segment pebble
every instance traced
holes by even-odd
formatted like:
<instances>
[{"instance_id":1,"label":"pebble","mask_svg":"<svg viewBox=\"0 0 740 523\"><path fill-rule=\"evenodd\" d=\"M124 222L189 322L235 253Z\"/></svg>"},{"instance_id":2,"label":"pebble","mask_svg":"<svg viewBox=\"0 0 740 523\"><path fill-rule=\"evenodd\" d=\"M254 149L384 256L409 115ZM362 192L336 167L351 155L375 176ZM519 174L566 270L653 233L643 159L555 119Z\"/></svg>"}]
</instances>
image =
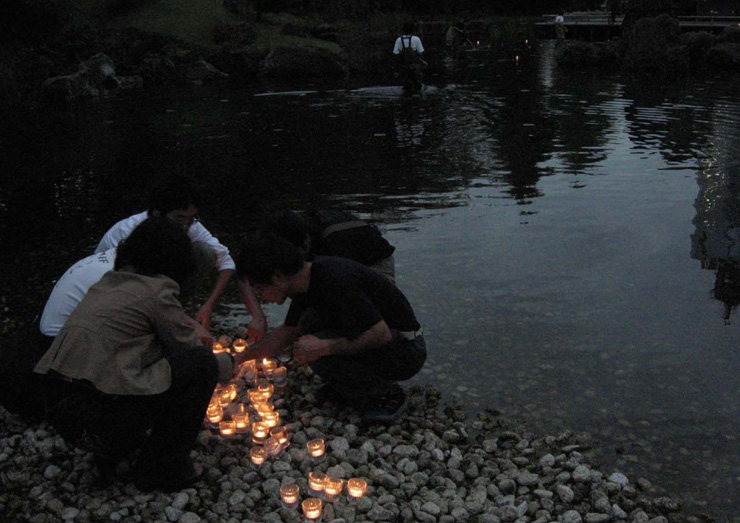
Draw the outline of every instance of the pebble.
<instances>
[{"instance_id":1,"label":"pebble","mask_svg":"<svg viewBox=\"0 0 740 523\"><path fill-rule=\"evenodd\" d=\"M344 492L335 503L326 503L322 521L329 523L356 523L388 521L450 523L473 521L480 523L550 523L606 523L613 520L631 523L689 523L702 520L681 514L681 506L671 497L652 497L653 485L645 478L632 482L620 472L604 474L592 465L588 445L569 431L545 435L532 434L523 423L483 412L470 424L458 405L445 410L441 393L432 387L414 387L409 390L407 415L391 426L360 427L357 414L330 404L316 405L314 392L321 383L307 368L288 362L289 382L276 403L290 432L290 447L260 466L252 465L247 452L252 445L248 435L225 438L204 427L190 456L204 467L204 475L194 487L172 494L141 492L123 475L106 488L96 487L92 454L66 445L45 422L29 428L0 408L0 473L5 485L12 487L0 496L0 510L12 506L25 522L48 523L55 521L150 521L160 523L236 522L301 523L304 519L300 509L283 506L278 492L281 484L294 481L301 488L301 499L308 497L307 473L315 469L336 478L363 477L370 483L365 497L350 500ZM305 442L318 437L326 438L327 454L318 461L306 456ZM133 465L124 460L123 469Z\"/></svg>"}]
</instances>

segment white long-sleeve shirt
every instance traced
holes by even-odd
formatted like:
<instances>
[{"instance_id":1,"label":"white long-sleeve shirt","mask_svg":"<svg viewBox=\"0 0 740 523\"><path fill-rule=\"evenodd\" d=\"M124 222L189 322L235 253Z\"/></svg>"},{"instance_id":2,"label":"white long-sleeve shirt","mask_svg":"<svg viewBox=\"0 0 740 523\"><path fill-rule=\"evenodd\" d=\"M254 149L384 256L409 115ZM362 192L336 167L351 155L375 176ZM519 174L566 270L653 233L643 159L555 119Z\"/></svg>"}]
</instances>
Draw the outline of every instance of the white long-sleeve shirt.
<instances>
[{"instance_id":1,"label":"white long-sleeve shirt","mask_svg":"<svg viewBox=\"0 0 740 523\"><path fill-rule=\"evenodd\" d=\"M216 269L219 271L230 269L235 269L235 264L229 252L228 248L221 244L218 239L214 236L199 222L195 222L189 228L187 233L192 242L200 241L205 243L212 247L216 254ZM141 223L149 216L146 211L121 220L114 225L104 234L94 253L102 252L115 247L124 239Z\"/></svg>"}]
</instances>

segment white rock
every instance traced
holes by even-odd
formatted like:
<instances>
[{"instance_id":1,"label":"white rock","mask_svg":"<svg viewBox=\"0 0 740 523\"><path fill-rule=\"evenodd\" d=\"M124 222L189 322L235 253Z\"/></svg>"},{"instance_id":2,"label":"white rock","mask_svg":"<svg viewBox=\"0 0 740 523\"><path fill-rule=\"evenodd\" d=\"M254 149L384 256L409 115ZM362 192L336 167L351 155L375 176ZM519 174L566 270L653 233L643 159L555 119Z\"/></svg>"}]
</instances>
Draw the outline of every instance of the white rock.
<instances>
[{"instance_id":1,"label":"white rock","mask_svg":"<svg viewBox=\"0 0 740 523\"><path fill-rule=\"evenodd\" d=\"M620 473L614 473L608 477L608 481L615 483L621 486L625 486L629 484L629 480L624 474Z\"/></svg>"},{"instance_id":2,"label":"white rock","mask_svg":"<svg viewBox=\"0 0 740 523\"><path fill-rule=\"evenodd\" d=\"M582 517L577 511L573 510L568 510L562 514L562 523L582 523Z\"/></svg>"},{"instance_id":3,"label":"white rock","mask_svg":"<svg viewBox=\"0 0 740 523\"><path fill-rule=\"evenodd\" d=\"M45 478L50 480L55 478L60 474L61 470L61 468L55 465L49 465L44 471L44 476Z\"/></svg>"}]
</instances>

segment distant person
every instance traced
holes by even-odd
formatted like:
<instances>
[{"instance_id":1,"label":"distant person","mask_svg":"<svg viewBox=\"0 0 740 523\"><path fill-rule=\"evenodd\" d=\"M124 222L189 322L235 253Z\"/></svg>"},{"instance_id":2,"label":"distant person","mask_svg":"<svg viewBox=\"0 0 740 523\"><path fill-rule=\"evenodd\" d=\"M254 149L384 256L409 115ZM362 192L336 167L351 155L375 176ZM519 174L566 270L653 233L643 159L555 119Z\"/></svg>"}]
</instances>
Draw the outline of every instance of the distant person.
<instances>
[{"instance_id":1,"label":"distant person","mask_svg":"<svg viewBox=\"0 0 740 523\"><path fill-rule=\"evenodd\" d=\"M216 355L202 344L198 332L187 316L178 298L180 290L196 270L191 243L181 227L162 217L152 217L142 222L118 246L114 267L89 289L34 370L42 377L46 411L49 420L65 440L93 452L101 475L106 477L126 455L137 448L141 450L134 468L134 481L141 490L177 490L188 487L200 474L189 457L217 382L230 380L235 370L233 357L225 353Z\"/></svg>"},{"instance_id":2,"label":"distant person","mask_svg":"<svg viewBox=\"0 0 740 523\"><path fill-rule=\"evenodd\" d=\"M393 51L393 54L401 58L401 62L402 72L404 76L404 87L415 91L420 90L422 86L423 70L427 63L423 59L424 48L420 38L413 34L414 30L414 24L406 22L403 27L403 34L396 39Z\"/></svg>"},{"instance_id":3,"label":"distant person","mask_svg":"<svg viewBox=\"0 0 740 523\"><path fill-rule=\"evenodd\" d=\"M556 34L558 40L562 40L565 39L565 35L567 31L565 24L563 13L562 12L557 14L554 21Z\"/></svg>"},{"instance_id":4,"label":"distant person","mask_svg":"<svg viewBox=\"0 0 740 523\"><path fill-rule=\"evenodd\" d=\"M120 241L128 236L134 228L150 216L165 216L182 227L193 242L198 241L207 243L216 252L216 269L218 273L215 285L209 297L196 314L195 320L209 330L213 311L234 272L235 264L227 248L200 223L198 216L200 197L190 180L183 176L173 176L153 189L148 210L129 217L118 222L106 232L94 253L100 253L116 247ZM243 284L238 284L242 299L252 319L248 327L249 338L256 341L265 335L267 327L267 321L259 303L251 289Z\"/></svg>"},{"instance_id":5,"label":"distant person","mask_svg":"<svg viewBox=\"0 0 740 523\"><path fill-rule=\"evenodd\" d=\"M466 46L473 46L473 43L468 38L464 29L465 25L464 20L456 23L451 24L447 31L445 38L445 45L448 50L454 50Z\"/></svg>"},{"instance_id":6,"label":"distant person","mask_svg":"<svg viewBox=\"0 0 740 523\"><path fill-rule=\"evenodd\" d=\"M421 327L407 298L389 279L361 264L345 258L319 256L307 262L297 247L282 237L272 234L263 234L247 243L237 259L237 278L247 278L264 299L281 305L290 297L291 303L284 323L236 357L237 362L278 354L291 345L296 362L309 365L313 371L325 381L327 393L336 400L359 409L364 423L390 423L401 415L405 402L405 392L398 382L410 379L420 371L426 359L426 344ZM321 316L323 321L300 327L299 322L310 310Z\"/></svg>"},{"instance_id":7,"label":"distant person","mask_svg":"<svg viewBox=\"0 0 740 523\"><path fill-rule=\"evenodd\" d=\"M351 259L376 270L395 282L395 266L393 256L395 249L382 235L377 227L348 212L335 210L310 211L303 216L293 211L282 211L271 215L264 230L277 234L294 244L309 260L318 255L327 256L336 256Z\"/></svg>"}]
</instances>

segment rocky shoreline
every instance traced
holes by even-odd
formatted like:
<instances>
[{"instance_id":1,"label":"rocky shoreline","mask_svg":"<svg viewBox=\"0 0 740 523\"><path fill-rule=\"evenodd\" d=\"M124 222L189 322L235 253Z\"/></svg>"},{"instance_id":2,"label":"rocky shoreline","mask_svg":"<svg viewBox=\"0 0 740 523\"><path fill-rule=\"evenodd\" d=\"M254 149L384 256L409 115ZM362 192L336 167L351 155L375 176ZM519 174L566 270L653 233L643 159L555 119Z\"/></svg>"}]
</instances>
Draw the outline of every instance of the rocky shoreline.
<instances>
[{"instance_id":1,"label":"rocky shoreline","mask_svg":"<svg viewBox=\"0 0 740 523\"><path fill-rule=\"evenodd\" d=\"M321 522L401 521L406 522L521 522L604 523L614 521L636 523L699 522L705 519L681 513L680 504L669 497L652 495L647 480L633 481L617 471L600 471L595 465L588 435L577 436L570 431L549 435L532 435L519 423L486 411L469 421L461 405L444 403L441 392L433 388L411 387L406 415L392 426L361 427L359 417L352 411L315 398L320 381L306 368L288 363L288 385L274 402L290 434L290 446L258 467L250 461L248 435L224 437L204 426L192 455L195 461L204 465L204 474L193 487L176 493L140 492L127 475L131 463L121 462L115 482L104 487L97 486L92 454L68 446L47 424L29 426L0 408L0 509L5 521L43 523L64 521L183 522L207 521L297 523L305 520L299 509L283 506L278 490L283 482L297 482L305 499L308 472L321 471L334 478L363 477L369 482L367 496L351 501L344 494L334 503L325 503ZM326 456L316 463L306 452L306 441L323 437L327 444Z\"/></svg>"}]
</instances>

